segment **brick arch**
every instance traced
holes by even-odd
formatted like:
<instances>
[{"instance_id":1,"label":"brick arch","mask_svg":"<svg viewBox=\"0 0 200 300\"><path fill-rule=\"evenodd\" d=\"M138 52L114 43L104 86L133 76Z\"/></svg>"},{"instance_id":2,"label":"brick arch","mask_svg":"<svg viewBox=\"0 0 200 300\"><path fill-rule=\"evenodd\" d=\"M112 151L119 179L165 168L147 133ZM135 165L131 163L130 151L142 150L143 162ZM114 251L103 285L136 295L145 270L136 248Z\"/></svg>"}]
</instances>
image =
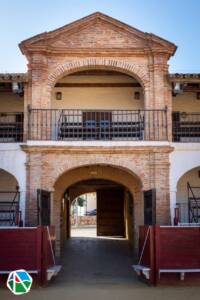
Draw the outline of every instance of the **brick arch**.
<instances>
[{"instance_id":1,"label":"brick arch","mask_svg":"<svg viewBox=\"0 0 200 300\"><path fill-rule=\"evenodd\" d=\"M54 189L56 183L62 175L69 172L69 171L83 167L103 166L105 166L113 168L122 170L126 173L130 174L132 177L136 179L141 187L143 187L142 174L140 174L139 170L136 169L132 170L128 161L120 161L120 164L118 160L112 158L112 155L110 156L109 163L106 161L104 157L99 157L94 155L93 157L88 157L88 161L87 159L81 160L72 160L68 162L68 161L64 163L54 170L54 171L51 177L51 186L47 187L50 189Z\"/></svg>"},{"instance_id":2,"label":"brick arch","mask_svg":"<svg viewBox=\"0 0 200 300\"><path fill-rule=\"evenodd\" d=\"M149 88L149 78L147 74L139 65L123 60L118 59L96 58L89 58L85 59L78 59L60 64L48 77L47 84L50 92L55 85L58 80L64 76L73 73L83 70L94 69L107 69L120 72L131 76L138 80L138 81L142 86L144 90Z\"/></svg>"},{"instance_id":3,"label":"brick arch","mask_svg":"<svg viewBox=\"0 0 200 300\"><path fill-rule=\"evenodd\" d=\"M71 172L72 171L80 170L82 168L87 168L85 167L92 168L98 167L102 168L106 167L107 168L115 169L117 173L117 170L119 170L123 172L125 174L131 175L132 178L138 183L141 188L142 186L142 182L139 176L133 172L129 169L119 166L111 164L106 164L100 163L102 164L96 163L97 164L92 164L88 165L88 164L77 165L76 167L68 169L69 170L64 170L58 177L55 181L54 183L54 187L61 177L66 175L66 174ZM84 179L90 179L95 178L93 175L90 176ZM77 181L78 183L79 179L77 179ZM72 183L76 183L77 182L72 182ZM112 180L112 178L109 179ZM120 181L119 183L121 183ZM102 178L103 180L103 177Z\"/></svg>"},{"instance_id":4,"label":"brick arch","mask_svg":"<svg viewBox=\"0 0 200 300\"><path fill-rule=\"evenodd\" d=\"M114 165L108 164L94 164L90 165L84 164L82 166L71 168L65 171L55 180L53 188L54 194L54 204L58 206L61 200L66 189L75 184L81 181L87 180L98 179L102 179L112 181L116 183L120 184L127 188L132 195L135 203L136 202L140 203L142 199L138 199L138 195L140 195L142 191L142 184L140 178L135 174L131 171L126 168ZM96 171L98 172L95 174L89 173ZM99 166L99 170L95 168ZM92 169L86 169L90 167Z\"/></svg>"},{"instance_id":5,"label":"brick arch","mask_svg":"<svg viewBox=\"0 0 200 300\"><path fill-rule=\"evenodd\" d=\"M142 209L143 208L142 201L142 191L141 186L139 180L135 174L129 170L116 165L107 164L95 164L106 168L102 173L97 176L92 175L84 168L88 166L83 164L81 167L73 168L69 169L59 176L54 184L53 197L52 196L53 213L51 217L52 224L55 225L56 231L58 254L60 253L59 251L61 235L61 223L60 219L61 213L61 206L63 195L66 189L78 182L83 180L98 179L110 180L114 182L122 185L127 188L131 195L134 207L133 213L132 220L136 224L143 224ZM133 228L134 236L137 237L137 228L135 225ZM96 165L88 165L93 168ZM135 237L136 244L137 242Z\"/></svg>"},{"instance_id":6,"label":"brick arch","mask_svg":"<svg viewBox=\"0 0 200 300\"><path fill-rule=\"evenodd\" d=\"M142 191L142 183L139 177L134 173L126 168L121 167L116 165L106 164L94 164L90 165L84 164L83 165L66 170L58 177L56 179L52 188L54 192L54 203L59 206L60 200L62 199L64 191L72 185L78 182L83 180L98 179L111 180L126 187L129 190L136 202L140 203L141 198L138 201L138 195L140 195ZM86 167L90 167L93 171L97 166L100 167L101 171L95 175L90 174Z\"/></svg>"}]
</instances>

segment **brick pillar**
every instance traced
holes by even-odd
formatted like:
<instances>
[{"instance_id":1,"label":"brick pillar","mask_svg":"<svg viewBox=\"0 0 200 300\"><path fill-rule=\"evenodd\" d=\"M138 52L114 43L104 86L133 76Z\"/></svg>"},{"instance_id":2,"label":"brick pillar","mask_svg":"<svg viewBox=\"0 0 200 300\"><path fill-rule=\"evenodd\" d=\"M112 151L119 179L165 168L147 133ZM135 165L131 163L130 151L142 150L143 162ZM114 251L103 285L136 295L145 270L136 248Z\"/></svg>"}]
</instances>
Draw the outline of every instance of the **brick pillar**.
<instances>
[{"instance_id":1,"label":"brick pillar","mask_svg":"<svg viewBox=\"0 0 200 300\"><path fill-rule=\"evenodd\" d=\"M41 153L28 153L27 172L27 190L26 211L26 215L25 222L26 226L36 226L37 224L37 189L41 189L41 175L42 171L41 158Z\"/></svg>"},{"instance_id":2,"label":"brick pillar","mask_svg":"<svg viewBox=\"0 0 200 300\"><path fill-rule=\"evenodd\" d=\"M170 220L170 202L169 181L169 153L156 153L155 158L155 177L156 199L156 223L159 224L164 225L168 225L171 223Z\"/></svg>"}]
</instances>

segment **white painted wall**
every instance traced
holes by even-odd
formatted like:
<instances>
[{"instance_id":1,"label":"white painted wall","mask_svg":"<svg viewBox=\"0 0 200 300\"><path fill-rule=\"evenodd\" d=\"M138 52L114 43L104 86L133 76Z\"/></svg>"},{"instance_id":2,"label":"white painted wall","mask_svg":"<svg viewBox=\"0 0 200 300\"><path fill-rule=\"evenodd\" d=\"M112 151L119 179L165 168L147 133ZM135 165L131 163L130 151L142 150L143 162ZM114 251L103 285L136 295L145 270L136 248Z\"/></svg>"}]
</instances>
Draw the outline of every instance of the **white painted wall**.
<instances>
[{"instance_id":1,"label":"white painted wall","mask_svg":"<svg viewBox=\"0 0 200 300\"><path fill-rule=\"evenodd\" d=\"M181 222L188 222L188 193L187 185L188 181L191 187L195 187L193 190L195 197L199 198L200 196L200 178L199 176L200 166L198 167L193 169L185 173L179 180L177 184L177 195L176 199L180 209L180 218ZM190 191L190 196L192 195Z\"/></svg>"},{"instance_id":2,"label":"white painted wall","mask_svg":"<svg viewBox=\"0 0 200 300\"><path fill-rule=\"evenodd\" d=\"M186 173L191 170L195 168L200 167L200 144L198 143L172 143L173 148L174 146L174 150L170 155L170 165L171 163L170 170L170 201L171 217L171 221L173 224L174 214L174 209L179 198L180 192L177 195L177 185L180 178Z\"/></svg>"},{"instance_id":3,"label":"white painted wall","mask_svg":"<svg viewBox=\"0 0 200 300\"><path fill-rule=\"evenodd\" d=\"M87 212L89 212L97 208L96 193L88 193L86 197L87 201Z\"/></svg>"},{"instance_id":4,"label":"white painted wall","mask_svg":"<svg viewBox=\"0 0 200 300\"><path fill-rule=\"evenodd\" d=\"M15 177L10 173L9 173L3 169L0 168L0 202L3 201L13 201L13 199L15 196L16 190L17 185L18 187L18 183ZM9 193L9 192L13 192L14 193Z\"/></svg>"},{"instance_id":5,"label":"white painted wall","mask_svg":"<svg viewBox=\"0 0 200 300\"><path fill-rule=\"evenodd\" d=\"M25 213L25 209L26 187L26 165L25 167L26 160L26 156L25 152L21 151L20 144L16 143L3 143L1 144L0 145L0 169L2 169L8 172L13 175L16 179L19 185L20 191L20 209L22 212L22 217L24 221Z\"/></svg>"}]
</instances>

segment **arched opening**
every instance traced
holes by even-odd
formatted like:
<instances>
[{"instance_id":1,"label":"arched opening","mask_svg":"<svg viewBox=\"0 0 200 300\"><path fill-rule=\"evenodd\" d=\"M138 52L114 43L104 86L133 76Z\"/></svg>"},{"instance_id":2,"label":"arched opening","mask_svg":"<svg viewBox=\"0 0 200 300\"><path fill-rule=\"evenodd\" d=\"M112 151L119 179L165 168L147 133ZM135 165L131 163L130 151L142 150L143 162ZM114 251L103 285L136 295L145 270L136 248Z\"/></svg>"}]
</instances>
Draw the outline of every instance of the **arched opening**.
<instances>
[{"instance_id":1,"label":"arched opening","mask_svg":"<svg viewBox=\"0 0 200 300\"><path fill-rule=\"evenodd\" d=\"M102 179L90 179L77 182L68 188L65 193L65 201L69 201L70 211L69 226L70 228L68 232L66 230L66 235L71 236L80 234L80 236L100 236L124 238L131 240L133 235L133 199L131 194L125 186L114 181ZM65 214L67 212L63 204L61 215ZM89 208L88 197L90 200L90 206ZM63 227L61 232L65 231ZM75 203L75 205L71 205Z\"/></svg>"},{"instance_id":2,"label":"arched opening","mask_svg":"<svg viewBox=\"0 0 200 300\"><path fill-rule=\"evenodd\" d=\"M115 279L121 273L131 279L133 275L131 271L131 264L134 260L137 236L137 230L138 226L143 224L142 184L139 178L134 174L126 169L110 165L86 165L69 170L61 175L54 184L54 189L52 213L51 220L56 227L57 241L57 246L61 246L61 258L63 267L66 271L67 276L73 277L72 269L77 271L78 276L87 278L91 275L99 272L103 274L109 272ZM96 194L97 207L96 210L96 233L89 225L84 229L78 228L74 229L70 220L72 210L71 206L74 200L90 193ZM120 267L114 271L111 265L116 264L116 260Z\"/></svg>"},{"instance_id":3,"label":"arched opening","mask_svg":"<svg viewBox=\"0 0 200 300\"><path fill-rule=\"evenodd\" d=\"M114 71L107 69L90 69L72 73L65 75L56 82L52 94L52 100L51 104L52 108L77 109L97 109L101 109L105 110L110 109L142 109L144 104L143 88L139 81L130 75L118 71ZM58 92L62 93L60 100L56 98Z\"/></svg>"},{"instance_id":4,"label":"arched opening","mask_svg":"<svg viewBox=\"0 0 200 300\"><path fill-rule=\"evenodd\" d=\"M94 68L80 70L63 76L57 81L52 89L51 98L51 107L53 114L51 117L57 126L51 126L56 128L54 134L57 139L66 141L73 140L139 140L143 139L144 123L144 90L140 81L127 73L100 67L96 68Z\"/></svg>"},{"instance_id":5,"label":"arched opening","mask_svg":"<svg viewBox=\"0 0 200 300\"><path fill-rule=\"evenodd\" d=\"M0 169L0 226L11 226L18 225L20 220L19 202L20 198L19 190L19 186L18 182L14 176L8 172L2 169Z\"/></svg>"},{"instance_id":6,"label":"arched opening","mask_svg":"<svg viewBox=\"0 0 200 300\"><path fill-rule=\"evenodd\" d=\"M92 236L96 237L97 235L97 193L95 189L91 189L94 191L82 192L78 192L80 193L79 195L75 197L75 199L71 201L70 212L70 225L69 223L71 230L70 235L71 237L82 236ZM84 185L84 182L81 183Z\"/></svg>"},{"instance_id":7,"label":"arched opening","mask_svg":"<svg viewBox=\"0 0 200 300\"><path fill-rule=\"evenodd\" d=\"M142 184L139 178L134 174L126 169L115 166L99 164L101 165L87 165L75 168L63 173L56 181L54 185L54 196L51 217L51 223L56 225L56 228L58 244L62 245L65 240L70 236L70 207L73 200L82 194L90 192L97 192L101 196L99 191L101 186L105 191L107 185L109 194L109 189L120 190L121 196L123 203L123 209L127 212L123 211L124 221L124 234L120 234L129 240L131 245L134 247L134 242L136 238L136 234L134 233L137 229L136 224L139 225L143 224L143 212L142 189ZM105 200L104 204L108 203L108 207L110 202ZM107 199L112 196L106 196ZM113 208L113 201L111 206Z\"/></svg>"},{"instance_id":8,"label":"arched opening","mask_svg":"<svg viewBox=\"0 0 200 300\"><path fill-rule=\"evenodd\" d=\"M180 178L177 184L177 205L179 208L180 216L179 216L181 224L182 223L200 223L200 166L187 171L184 175L183 174Z\"/></svg>"}]
</instances>

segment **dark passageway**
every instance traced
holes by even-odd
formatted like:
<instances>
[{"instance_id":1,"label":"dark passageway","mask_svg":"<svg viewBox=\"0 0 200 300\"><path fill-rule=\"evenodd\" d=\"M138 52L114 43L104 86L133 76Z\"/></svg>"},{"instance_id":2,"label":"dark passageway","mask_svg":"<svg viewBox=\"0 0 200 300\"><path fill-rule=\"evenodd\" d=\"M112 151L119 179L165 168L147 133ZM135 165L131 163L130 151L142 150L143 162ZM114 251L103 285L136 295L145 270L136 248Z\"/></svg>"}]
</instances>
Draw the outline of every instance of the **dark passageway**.
<instances>
[{"instance_id":1,"label":"dark passageway","mask_svg":"<svg viewBox=\"0 0 200 300\"><path fill-rule=\"evenodd\" d=\"M137 279L131 267L133 263L133 256L131 253L131 249L128 240L119 238L119 239L99 237L73 237L66 241L63 251L62 260L63 270L57 280L60 281L65 281L69 284L89 284L87 285L96 284L112 284L117 285L123 282L132 284Z\"/></svg>"}]
</instances>

